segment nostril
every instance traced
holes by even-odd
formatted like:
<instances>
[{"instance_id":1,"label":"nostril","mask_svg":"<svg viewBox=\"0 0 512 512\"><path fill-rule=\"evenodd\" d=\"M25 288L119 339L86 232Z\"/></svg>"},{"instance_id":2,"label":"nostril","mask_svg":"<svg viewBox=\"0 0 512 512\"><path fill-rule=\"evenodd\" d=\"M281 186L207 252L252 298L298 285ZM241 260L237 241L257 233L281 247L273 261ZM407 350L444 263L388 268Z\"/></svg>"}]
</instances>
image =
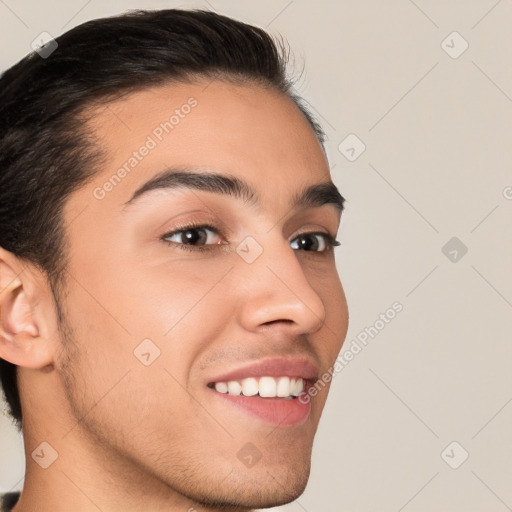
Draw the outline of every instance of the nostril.
<instances>
[{"instance_id":1,"label":"nostril","mask_svg":"<svg viewBox=\"0 0 512 512\"><path fill-rule=\"evenodd\" d=\"M293 320L287 319L277 319L279 320L274 320L266 322L263 324L261 325L274 325L274 324L282 322L282 323L293 324L294 322Z\"/></svg>"}]
</instances>

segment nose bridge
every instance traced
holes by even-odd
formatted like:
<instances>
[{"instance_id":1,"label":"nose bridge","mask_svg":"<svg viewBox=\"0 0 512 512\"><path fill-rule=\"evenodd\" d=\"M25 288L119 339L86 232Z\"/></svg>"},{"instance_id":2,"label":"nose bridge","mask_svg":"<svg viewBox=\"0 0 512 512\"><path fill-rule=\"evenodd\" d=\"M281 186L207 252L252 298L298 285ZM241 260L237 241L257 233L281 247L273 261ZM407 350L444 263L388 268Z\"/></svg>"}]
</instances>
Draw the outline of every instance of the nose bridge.
<instances>
[{"instance_id":1,"label":"nose bridge","mask_svg":"<svg viewBox=\"0 0 512 512\"><path fill-rule=\"evenodd\" d=\"M283 237L274 232L258 239L247 237L237 246L237 252L240 257L237 266L237 282L242 281L239 312L241 322L249 329L255 329L261 325L281 321L298 333L311 333L319 329L323 324L326 312L321 298L309 282L294 251Z\"/></svg>"}]
</instances>

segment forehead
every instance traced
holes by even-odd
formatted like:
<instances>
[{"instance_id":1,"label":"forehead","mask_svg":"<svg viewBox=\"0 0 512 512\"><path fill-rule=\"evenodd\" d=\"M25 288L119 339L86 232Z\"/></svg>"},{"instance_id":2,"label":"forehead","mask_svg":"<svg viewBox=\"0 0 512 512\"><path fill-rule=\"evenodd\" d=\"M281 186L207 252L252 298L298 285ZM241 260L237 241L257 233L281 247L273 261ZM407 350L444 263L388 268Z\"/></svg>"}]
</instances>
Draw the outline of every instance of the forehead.
<instances>
[{"instance_id":1,"label":"forehead","mask_svg":"<svg viewBox=\"0 0 512 512\"><path fill-rule=\"evenodd\" d=\"M215 80L153 87L129 94L122 98L92 110L88 123L104 156L101 168L84 190L80 191L82 203L92 201L92 208L107 206L120 208L142 184L168 167L194 167L224 172L241 178L269 199L278 199L289 190L291 195L298 189L313 183L330 181L328 165L321 147L308 121L292 100L279 91L252 84L241 85ZM94 201L93 191L99 188L105 191L105 201Z\"/></svg>"}]
</instances>

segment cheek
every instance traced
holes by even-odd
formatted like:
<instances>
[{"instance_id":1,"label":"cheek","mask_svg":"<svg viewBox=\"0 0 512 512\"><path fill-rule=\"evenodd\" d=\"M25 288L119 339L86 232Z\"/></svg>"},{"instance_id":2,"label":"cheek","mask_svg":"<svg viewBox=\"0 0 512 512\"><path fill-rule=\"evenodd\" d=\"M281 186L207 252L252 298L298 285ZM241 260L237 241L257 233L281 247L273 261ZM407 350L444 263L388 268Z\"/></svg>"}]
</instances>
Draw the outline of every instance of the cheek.
<instances>
[{"instance_id":1,"label":"cheek","mask_svg":"<svg viewBox=\"0 0 512 512\"><path fill-rule=\"evenodd\" d=\"M222 330L229 322L233 310L224 278L230 269L225 262L216 262L198 261L178 261L166 262L148 267L139 266L137 272L138 278L135 284L129 283L120 276L118 284L119 305L124 304L120 312L129 328L134 345L146 339L150 339L160 352L158 363L167 367L182 383L188 380L190 367L202 352L208 348L209 344L219 336Z\"/></svg>"},{"instance_id":2,"label":"cheek","mask_svg":"<svg viewBox=\"0 0 512 512\"><path fill-rule=\"evenodd\" d=\"M342 347L347 335L349 320L349 311L345 293L342 285L338 277L335 284L335 290L332 292L334 297L331 316L334 318L334 324L335 326L334 331L338 342L335 356L337 356Z\"/></svg>"},{"instance_id":3,"label":"cheek","mask_svg":"<svg viewBox=\"0 0 512 512\"><path fill-rule=\"evenodd\" d=\"M202 332L204 325L191 315L184 316L166 336L160 334L162 325L169 329L169 322L160 323L152 333L152 320L158 319L159 310L150 307L148 311L139 310L137 318L125 324L131 331L127 332L93 299L81 289L74 289L68 294L65 321L71 338L63 339L64 354L58 366L63 382L64 392L82 426L97 437L103 439L105 435L121 449L131 449L144 442L140 435L161 437L162 432L168 432L176 442L186 432L185 425L194 419L194 404L186 389L189 368L195 357L196 346L203 341Z\"/></svg>"},{"instance_id":4,"label":"cheek","mask_svg":"<svg viewBox=\"0 0 512 512\"><path fill-rule=\"evenodd\" d=\"M348 308L345 293L338 273L333 262L333 267L326 272L318 273L309 273L307 276L310 283L324 304L325 310L325 319L322 338L325 342L322 347L317 346L316 349L325 351L325 362L329 364L333 363L342 347L345 340L348 328Z\"/></svg>"},{"instance_id":5,"label":"cheek","mask_svg":"<svg viewBox=\"0 0 512 512\"><path fill-rule=\"evenodd\" d=\"M90 279L82 278L80 285L71 286L66 301L66 316L80 353L79 366L76 370L82 382L87 383L87 398L92 404L129 370L131 379L136 381L140 378L143 385L133 392L132 397L138 396L146 388L161 389L172 383L170 375L183 385L187 384L190 369L197 358L216 339L221 337L232 316L233 308L229 301L229 292L223 279L231 268L223 264L215 264L197 261L178 262L150 266L134 265L114 268L108 273L105 268L99 270ZM151 396L140 399L150 405ZM160 374L156 375L152 368L160 368ZM109 275L108 284L103 284L107 274ZM173 393L172 396L179 397L181 393Z\"/></svg>"}]
</instances>

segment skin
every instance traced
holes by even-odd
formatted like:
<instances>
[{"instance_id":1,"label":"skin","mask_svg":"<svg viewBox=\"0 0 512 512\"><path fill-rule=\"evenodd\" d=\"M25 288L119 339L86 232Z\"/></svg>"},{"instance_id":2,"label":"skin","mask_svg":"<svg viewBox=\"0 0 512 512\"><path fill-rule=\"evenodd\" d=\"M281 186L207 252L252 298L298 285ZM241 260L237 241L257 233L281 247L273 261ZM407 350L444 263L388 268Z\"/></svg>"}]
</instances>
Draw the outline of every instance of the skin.
<instances>
[{"instance_id":1,"label":"skin","mask_svg":"<svg viewBox=\"0 0 512 512\"><path fill-rule=\"evenodd\" d=\"M264 358L305 356L316 362L322 374L334 363L347 333L348 311L333 252L295 251L290 245L299 233L321 231L336 236L341 214L330 205L298 210L289 209L292 196L306 186L331 180L327 160L308 122L288 97L257 85L199 81L195 83L161 86L134 93L93 111L89 123L106 156L95 178L67 198L63 215L70 250L65 290L60 299L65 324L59 326L56 303L44 274L0 248L2 329L0 356L17 364L23 411L27 465L24 489L15 511L179 511L250 510L289 502L303 493L309 474L312 445L329 385L311 400L311 415L302 425L276 428L211 398L213 392L204 385L210 377ZM204 168L245 179L255 190L262 204L258 208L233 197L184 188L152 191L125 207L134 191L165 168L174 165ZM102 186L154 130L192 96L198 104L128 175L101 199L94 198L94 190ZM211 234L211 252L187 251L161 240L164 235L193 221L218 227L220 235ZM249 265L234 249L248 235L262 246L264 252ZM44 440L58 452L58 459L43 470L30 455ZM146 367L133 353L143 339L151 339L161 355ZM240 463L236 452L249 441L263 454L251 469Z\"/></svg>"}]
</instances>

